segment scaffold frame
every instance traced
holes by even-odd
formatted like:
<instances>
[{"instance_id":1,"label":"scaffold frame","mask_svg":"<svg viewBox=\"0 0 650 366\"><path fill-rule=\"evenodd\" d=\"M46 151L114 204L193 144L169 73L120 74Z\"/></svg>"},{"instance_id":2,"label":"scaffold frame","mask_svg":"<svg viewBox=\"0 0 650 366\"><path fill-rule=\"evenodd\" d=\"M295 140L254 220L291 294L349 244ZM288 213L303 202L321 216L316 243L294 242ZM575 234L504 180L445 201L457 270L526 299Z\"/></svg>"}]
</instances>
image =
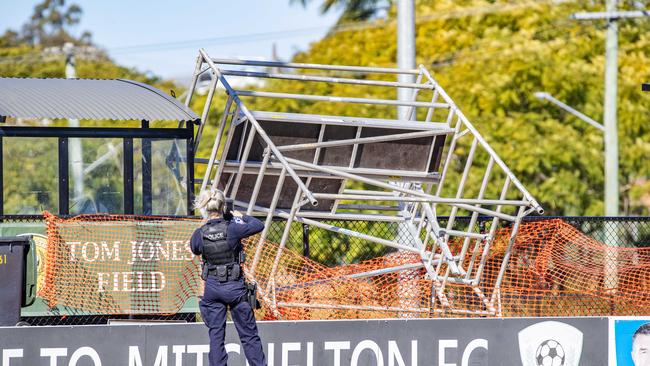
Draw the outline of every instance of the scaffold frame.
<instances>
[{"instance_id":1,"label":"scaffold frame","mask_svg":"<svg viewBox=\"0 0 650 366\"><path fill-rule=\"evenodd\" d=\"M287 221L268 280L260 292L279 316L278 307L297 307L336 308L336 304L276 302L274 277L278 268L280 256L286 245L292 223L297 222L420 255L421 263L416 266L399 266L378 272L354 274L355 278L372 276L389 271L405 271L423 267L433 284L431 304L405 304L404 311L491 315L500 315L500 289L521 219L532 213L543 214L543 209L423 65L415 69L408 69L221 59L213 58L201 48L185 103L188 107L197 91L198 79L209 73L211 80L196 137L194 151L198 151L204 130L208 125L214 98L218 91L224 91L226 101L217 121L217 130L209 158L194 159L207 167L199 189L220 188L241 210L266 216L266 229L261 233L247 275L254 280L261 251L266 242L271 221L275 216ZM232 87L231 78L354 85L372 88L406 88L412 91L410 101L353 95L328 95L289 93L269 89L275 84L266 84L259 90L245 90ZM312 103L364 104L388 107L407 106L406 115L395 119L382 119L371 116L346 116L292 112L249 110L251 97L257 100L272 98ZM395 165L406 169L363 166L359 161L368 145L386 143L399 144L410 141L424 141L429 152L415 169L414 161L393 161ZM398 242L327 224L321 220L346 218L398 222L402 230L410 235L410 240ZM510 224L512 233L506 246L499 273L494 283L484 283L482 276L496 231L502 220ZM264 127L271 124L291 128L314 125L319 133L309 141L278 145ZM458 308L446 293L448 283L469 286L482 304L474 309ZM347 163L323 163L325 153L336 149L349 148ZM369 213L363 208L376 201L394 203L393 212ZM325 139L326 132L351 127L355 132L352 137ZM400 74L415 75L416 83L376 80L376 76L392 77ZM481 174L480 187L469 197L466 189L469 175ZM487 232L473 232L479 215L493 217ZM460 212L471 214L470 225L455 222ZM449 217L445 226L441 228L437 218L444 211ZM309 158L294 158L290 154L313 151ZM318 182L334 192L318 191L311 183ZM263 144L262 152L252 157L254 143ZM286 198L289 183L296 188L293 197ZM342 202L356 202L354 210ZM375 129L371 137L363 134L371 129ZM432 96L423 101L425 93ZM272 184L264 180L273 177Z\"/></svg>"}]
</instances>

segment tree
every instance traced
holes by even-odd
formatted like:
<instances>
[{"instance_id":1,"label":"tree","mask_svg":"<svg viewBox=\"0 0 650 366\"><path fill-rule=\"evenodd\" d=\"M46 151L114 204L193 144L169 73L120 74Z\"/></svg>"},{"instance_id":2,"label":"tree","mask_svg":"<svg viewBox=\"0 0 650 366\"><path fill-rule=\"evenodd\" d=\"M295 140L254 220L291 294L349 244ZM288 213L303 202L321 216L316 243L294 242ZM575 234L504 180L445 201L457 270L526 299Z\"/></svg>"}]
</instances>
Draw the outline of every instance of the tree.
<instances>
[{"instance_id":1,"label":"tree","mask_svg":"<svg viewBox=\"0 0 650 366\"><path fill-rule=\"evenodd\" d=\"M339 23L343 23L353 21L359 21L372 19L382 11L390 7L394 0L323 0L321 7L321 13L325 14L335 9L343 9L343 12L339 21ZM298 3L305 6L314 0L290 0L291 3Z\"/></svg>"},{"instance_id":2,"label":"tree","mask_svg":"<svg viewBox=\"0 0 650 366\"><path fill-rule=\"evenodd\" d=\"M73 42L79 44L91 44L91 33L85 30L78 38L73 35L72 29L80 23L81 18L83 11L77 4L70 4L66 6L65 0L45 0L35 5L33 13L28 21L24 24L19 32L11 30L7 30L0 38L0 47L15 46L25 43L32 45L49 46L58 46L62 45L66 42Z\"/></svg>"},{"instance_id":3,"label":"tree","mask_svg":"<svg viewBox=\"0 0 650 366\"><path fill-rule=\"evenodd\" d=\"M8 30L0 37L0 77L65 78L65 58L61 52L47 52L46 47L57 45L70 41L83 45L89 43L89 37L74 38L70 28L79 23L82 12L78 5L65 6L64 0L47 0L35 6L34 13L19 32ZM10 214L38 214L44 209L58 211L58 196L57 143L55 138L8 138L3 140L4 168L4 212ZM157 86L166 91L175 87L172 83L163 81L154 76L146 75L135 70L117 65L102 51L92 47L83 47L87 50L94 50L93 57L77 57L76 70L78 77L83 78L112 79L119 78L129 79ZM91 175L87 175L86 179L93 180L87 186L109 188L113 192L120 191L122 175L117 168L120 164L104 164ZM106 153L107 139L84 139L84 156L93 161ZM114 121L82 121L83 125L114 126ZM19 123L27 125L37 124L41 121L29 120L14 121L11 117L8 123ZM140 121L126 122L120 124L126 127L135 127L140 125ZM55 126L67 125L67 120L55 120L50 123ZM120 145L120 141L114 142L115 147Z\"/></svg>"},{"instance_id":4,"label":"tree","mask_svg":"<svg viewBox=\"0 0 650 366\"><path fill-rule=\"evenodd\" d=\"M603 11L604 2L564 1L540 1L516 3L500 0L492 4L484 0L434 0L418 2L416 31L417 61L429 67L438 81L550 215L603 215L603 145L601 133L571 116L536 99L534 91L546 91L596 119L603 120L604 34L601 23L578 22L569 18L572 13L580 11ZM619 125L621 201L628 203L620 209L623 214L650 214L649 207L644 203L648 196L650 169L647 158L650 154L649 95L640 91L640 83L650 80L650 57L645 51L650 45L648 20L620 21ZM376 66L395 66L395 24L378 25L331 33L294 58L295 62ZM299 103L279 100L269 101L259 100L261 110L297 111L309 112L310 108L318 108L318 114L363 115L381 118L392 118L395 109L362 105L342 107L335 103ZM396 98L387 91L356 86L275 82L274 86L289 92L310 88L313 93L365 97ZM476 195L482 177L470 175L466 196ZM647 2L630 1L620 5L624 11L647 6ZM452 174L461 174L458 167Z\"/></svg>"}]
</instances>

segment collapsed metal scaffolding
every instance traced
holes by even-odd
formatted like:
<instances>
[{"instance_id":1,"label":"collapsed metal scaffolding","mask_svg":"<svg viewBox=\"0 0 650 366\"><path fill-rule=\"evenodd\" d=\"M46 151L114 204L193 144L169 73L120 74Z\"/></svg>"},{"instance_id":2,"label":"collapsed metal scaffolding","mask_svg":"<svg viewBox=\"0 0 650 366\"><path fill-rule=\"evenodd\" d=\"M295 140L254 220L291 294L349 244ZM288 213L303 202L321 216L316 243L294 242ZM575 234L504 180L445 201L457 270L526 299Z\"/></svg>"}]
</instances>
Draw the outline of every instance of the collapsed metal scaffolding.
<instances>
[{"instance_id":1,"label":"collapsed metal scaffolding","mask_svg":"<svg viewBox=\"0 0 650 366\"><path fill-rule=\"evenodd\" d=\"M298 303L278 303L274 297L281 252L285 249L292 223L298 222L419 255L419 263L391 267L350 275L359 278L424 268L424 276L432 281L431 298L429 304L404 304L405 311L445 312L484 315L500 315L500 287L522 217L534 212L543 213L542 208L475 128L424 66L410 70L386 68L217 59L200 50L192 82L185 103L189 107L200 78L210 75L211 80L195 142L196 152L209 119L216 92L223 90L226 96L225 106L219 116L216 134L209 159L195 158L196 164L205 164L205 176L200 182L202 190L217 187L249 214L266 215L266 228L259 237L247 275L254 279L273 216L287 221L273 264L260 291L276 312L278 307L306 306ZM324 219L349 219L398 222L405 240L375 236L323 223ZM348 105L361 104L394 109L398 106L408 107L404 116L382 119L366 115L343 116L327 114L329 103ZM493 283L484 283L483 272L491 252L496 231L503 220L513 225L509 241L500 250L504 252L499 273ZM310 94L310 86L319 83L334 85L353 85L370 91L367 97ZM469 286L478 299L476 308L470 309L455 306L453 297L447 293L447 284ZM291 112L252 110L248 106L266 106L268 97L294 101ZM242 84L262 87L257 90L234 89L232 78L268 80L272 82ZM395 93L399 87L413 91L409 101L375 97ZM478 232L474 229L479 215L492 217L491 223ZM416 75L415 83L390 81L398 74ZM283 82L307 84L288 93L278 86ZM312 300L309 307L336 308L336 304L321 304ZM472 215L469 224L454 219L465 214ZM467 188L470 177L476 178L481 186ZM450 216L443 228L437 217L444 214ZM360 309L375 310L382 306L359 305ZM312 113L322 108L326 114ZM393 206L375 204L388 202Z\"/></svg>"}]
</instances>

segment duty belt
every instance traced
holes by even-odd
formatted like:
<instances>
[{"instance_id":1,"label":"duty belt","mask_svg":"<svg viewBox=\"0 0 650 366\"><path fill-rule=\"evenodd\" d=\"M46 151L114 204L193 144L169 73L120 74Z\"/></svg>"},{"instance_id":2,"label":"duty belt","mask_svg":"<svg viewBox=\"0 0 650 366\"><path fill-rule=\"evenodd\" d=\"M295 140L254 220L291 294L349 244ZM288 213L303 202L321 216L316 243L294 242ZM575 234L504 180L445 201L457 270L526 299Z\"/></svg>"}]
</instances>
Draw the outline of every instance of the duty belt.
<instances>
[{"instance_id":1,"label":"duty belt","mask_svg":"<svg viewBox=\"0 0 650 366\"><path fill-rule=\"evenodd\" d=\"M214 276L221 282L239 280L241 276L241 269L240 265L236 263L222 265L210 266L209 267L206 273L210 276Z\"/></svg>"}]
</instances>

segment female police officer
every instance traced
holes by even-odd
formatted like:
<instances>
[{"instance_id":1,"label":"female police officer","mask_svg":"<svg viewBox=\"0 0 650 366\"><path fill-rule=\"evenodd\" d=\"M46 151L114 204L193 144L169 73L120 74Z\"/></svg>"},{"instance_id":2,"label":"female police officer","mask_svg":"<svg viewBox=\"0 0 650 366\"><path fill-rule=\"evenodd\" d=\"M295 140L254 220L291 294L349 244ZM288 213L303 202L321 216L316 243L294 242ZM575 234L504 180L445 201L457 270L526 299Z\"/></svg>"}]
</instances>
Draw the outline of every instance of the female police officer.
<instances>
[{"instance_id":1,"label":"female police officer","mask_svg":"<svg viewBox=\"0 0 650 366\"><path fill-rule=\"evenodd\" d=\"M202 317L209 330L210 345L209 358L209 366L227 365L227 355L224 344L227 306L230 311L247 359L251 366L265 366L266 364L261 342L257 330L254 314L250 304L246 300L247 292L242 275L240 256L242 249L241 239L256 234L264 229L263 222L234 210L232 220L224 220L225 206L225 196L220 190L203 191L197 198L195 205L208 220L204 225L193 233L190 243L192 252L196 255L201 255L203 262L203 278L205 282L204 295L199 304Z\"/></svg>"}]
</instances>

